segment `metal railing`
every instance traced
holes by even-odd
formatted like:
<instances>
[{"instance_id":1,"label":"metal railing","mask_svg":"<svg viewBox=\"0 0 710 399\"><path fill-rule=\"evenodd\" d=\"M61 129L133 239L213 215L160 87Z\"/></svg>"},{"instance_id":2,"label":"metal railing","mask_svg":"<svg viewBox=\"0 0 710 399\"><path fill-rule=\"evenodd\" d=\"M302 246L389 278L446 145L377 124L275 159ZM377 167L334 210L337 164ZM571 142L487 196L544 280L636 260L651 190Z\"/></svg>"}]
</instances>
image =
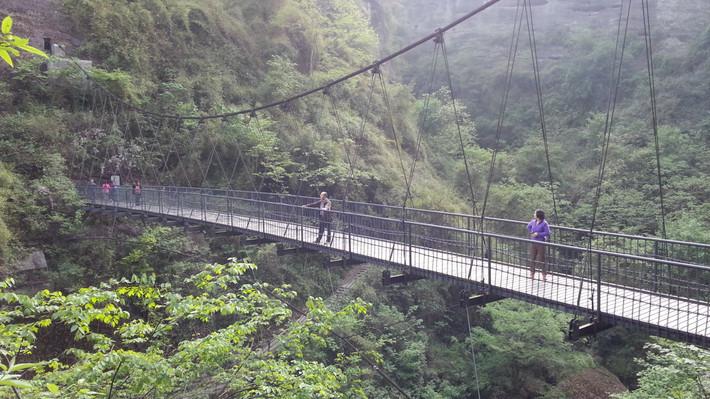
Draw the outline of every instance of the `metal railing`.
<instances>
[{"instance_id":1,"label":"metal railing","mask_svg":"<svg viewBox=\"0 0 710 399\"><path fill-rule=\"evenodd\" d=\"M528 222L503 218L487 217L458 213L361 202L332 199L334 209L352 213L419 222L457 228L527 238L526 226ZM664 239L657 237L634 235L594 230L591 248L627 254L706 265L710 264L710 244ZM237 190L178 187L166 187L152 186L148 189L156 189L170 192L195 193L249 199L261 201L299 205L314 201L316 198L289 194L267 193ZM558 225L551 225L552 242L582 248L563 251L561 255L571 258L580 258L589 244L590 230Z\"/></svg>"},{"instance_id":2,"label":"metal railing","mask_svg":"<svg viewBox=\"0 0 710 399\"><path fill-rule=\"evenodd\" d=\"M688 341L709 346L710 266L648 256L646 247L631 248L604 241L587 250L585 242L570 238L557 239L568 232L578 234L580 229L558 229L555 241L542 243L508 234L504 227L521 226L522 222L489 218L480 226L480 220L467 215L348 202L332 212L333 243L318 248L363 260L397 267L419 274L459 281L487 291L593 315L601 319L618 320L638 325L653 333L680 337ZM314 198L284 195L228 191L146 187L138 197L128 188L116 188L107 194L95 186L79 186L78 190L91 203L109 208L132 210L227 226L310 247L317 233L318 210L300 206ZM549 281L542 283L529 281L530 245L544 245ZM641 242L647 238L599 232L600 240L611 240L615 237L632 242ZM667 245L704 250L704 246L666 240L649 240ZM497 223L502 223L501 232L494 232ZM704 259L702 254L693 259Z\"/></svg>"}]
</instances>

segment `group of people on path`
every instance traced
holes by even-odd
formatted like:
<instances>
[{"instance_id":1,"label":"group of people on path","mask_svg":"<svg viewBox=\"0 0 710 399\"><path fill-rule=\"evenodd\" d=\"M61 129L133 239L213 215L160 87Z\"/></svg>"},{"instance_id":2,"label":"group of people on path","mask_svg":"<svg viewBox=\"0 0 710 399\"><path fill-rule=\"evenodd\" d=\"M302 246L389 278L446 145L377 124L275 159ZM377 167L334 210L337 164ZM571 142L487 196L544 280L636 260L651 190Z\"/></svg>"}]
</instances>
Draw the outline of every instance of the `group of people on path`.
<instances>
[{"instance_id":1,"label":"group of people on path","mask_svg":"<svg viewBox=\"0 0 710 399\"><path fill-rule=\"evenodd\" d=\"M104 201L118 202L118 195L119 185L107 179L101 184L101 192ZM140 180L135 180L132 186L132 192L136 206L141 206L142 188ZM96 194L98 190L98 186L93 178L89 182L89 194L92 200L96 200Z\"/></svg>"}]
</instances>

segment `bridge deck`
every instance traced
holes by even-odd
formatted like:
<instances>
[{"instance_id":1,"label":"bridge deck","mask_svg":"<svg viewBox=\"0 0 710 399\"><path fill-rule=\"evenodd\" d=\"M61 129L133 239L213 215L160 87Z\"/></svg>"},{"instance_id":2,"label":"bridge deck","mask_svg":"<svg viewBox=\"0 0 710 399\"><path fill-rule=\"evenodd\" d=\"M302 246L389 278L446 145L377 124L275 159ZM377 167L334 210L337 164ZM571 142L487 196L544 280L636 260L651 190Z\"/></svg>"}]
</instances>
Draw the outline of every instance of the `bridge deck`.
<instances>
[{"instance_id":1,"label":"bridge deck","mask_svg":"<svg viewBox=\"0 0 710 399\"><path fill-rule=\"evenodd\" d=\"M475 289L587 315L595 315L608 322L629 324L654 334L668 336L706 346L710 345L710 306L705 299L627 286L616 282L602 281L573 273L562 273L554 266L545 281L531 279L520 249L499 243L497 252L485 258L434 248L420 243L433 238L420 236L415 241L410 227L409 239L403 239L407 232L388 230L389 238L383 238L382 226L361 225L347 229L335 222L332 243L314 244L318 229L311 218L296 217L297 207L286 208L286 214L277 215L277 211L256 213L249 211L240 212L238 206L230 206L229 213L224 206L214 207L192 202L173 207L166 203L144 203L139 206L125 202L94 201L94 205L111 209L176 218L192 223L220 226L299 245L325 252L335 253L421 275L453 281ZM617 262L611 266L617 268L625 266Z\"/></svg>"}]
</instances>

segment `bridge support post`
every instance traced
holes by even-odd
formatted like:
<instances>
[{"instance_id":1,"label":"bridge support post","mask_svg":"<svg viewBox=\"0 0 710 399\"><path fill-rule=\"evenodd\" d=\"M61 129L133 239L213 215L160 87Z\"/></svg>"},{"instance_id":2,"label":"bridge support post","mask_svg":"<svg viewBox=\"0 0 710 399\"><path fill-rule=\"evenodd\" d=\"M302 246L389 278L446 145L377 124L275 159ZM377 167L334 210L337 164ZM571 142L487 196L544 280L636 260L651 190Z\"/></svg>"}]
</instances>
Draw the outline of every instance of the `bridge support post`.
<instances>
[{"instance_id":1,"label":"bridge support post","mask_svg":"<svg viewBox=\"0 0 710 399\"><path fill-rule=\"evenodd\" d=\"M569 324L568 334L567 335L569 340L577 340L580 338L601 332L613 326L613 325L597 318L593 318L588 320L576 319L572 319Z\"/></svg>"},{"instance_id":2,"label":"bridge support post","mask_svg":"<svg viewBox=\"0 0 710 399\"><path fill-rule=\"evenodd\" d=\"M251 239L246 239L241 242L245 245L259 245L273 243L274 243L278 242L267 238L249 238Z\"/></svg>"},{"instance_id":3,"label":"bridge support post","mask_svg":"<svg viewBox=\"0 0 710 399\"><path fill-rule=\"evenodd\" d=\"M277 244L277 255L280 256L293 254L304 253L310 253L317 252L316 250L304 247L293 247L287 248L282 244Z\"/></svg>"},{"instance_id":4,"label":"bridge support post","mask_svg":"<svg viewBox=\"0 0 710 399\"><path fill-rule=\"evenodd\" d=\"M186 232L200 232L204 233L207 229L203 226L195 224L185 223L183 226L183 230Z\"/></svg>"},{"instance_id":5,"label":"bridge support post","mask_svg":"<svg viewBox=\"0 0 710 399\"><path fill-rule=\"evenodd\" d=\"M329 258L326 262L326 267L341 266L357 265L362 264L367 262L357 260L350 258L340 257L342 258Z\"/></svg>"},{"instance_id":6,"label":"bridge support post","mask_svg":"<svg viewBox=\"0 0 710 399\"><path fill-rule=\"evenodd\" d=\"M391 275L391 271L387 270L383 270L382 277L382 285L385 286L396 284L405 283L422 279L425 279L425 277L417 275L403 273L395 275Z\"/></svg>"},{"instance_id":7,"label":"bridge support post","mask_svg":"<svg viewBox=\"0 0 710 399\"><path fill-rule=\"evenodd\" d=\"M226 228L228 229L219 229L221 230L214 229L211 232L212 235L216 237L223 237L236 236L240 236L244 234L238 230Z\"/></svg>"},{"instance_id":8,"label":"bridge support post","mask_svg":"<svg viewBox=\"0 0 710 399\"><path fill-rule=\"evenodd\" d=\"M489 303L497 301L505 298L505 297L493 294L487 293L475 293L469 294L464 291L461 295L459 302L461 307L472 306L483 306Z\"/></svg>"}]
</instances>

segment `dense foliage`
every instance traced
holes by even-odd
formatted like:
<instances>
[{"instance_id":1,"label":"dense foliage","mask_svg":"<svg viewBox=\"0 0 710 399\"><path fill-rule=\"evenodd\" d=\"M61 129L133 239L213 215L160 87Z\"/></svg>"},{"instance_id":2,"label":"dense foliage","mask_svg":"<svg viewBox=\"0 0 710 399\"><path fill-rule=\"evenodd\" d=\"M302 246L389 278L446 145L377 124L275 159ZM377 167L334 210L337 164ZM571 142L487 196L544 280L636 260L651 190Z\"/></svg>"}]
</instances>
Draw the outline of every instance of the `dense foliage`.
<instances>
[{"instance_id":1,"label":"dense foliage","mask_svg":"<svg viewBox=\"0 0 710 399\"><path fill-rule=\"evenodd\" d=\"M561 3L551 2L531 10L536 14L535 26L551 166L559 207L559 218L564 224L586 227L590 225L610 88L609 82L616 41L616 24L582 12L572 15L576 8ZM551 211L547 168L536 103L534 78L525 21L518 44L508 105L503 117L500 141L495 141L515 8L512 4L459 29L450 38L449 53L452 75L458 96L476 124L476 142L480 147L500 151L493 182L490 214L524 219L531 209L539 205ZM698 3L690 2L680 8L659 5L652 22L653 50L659 130L660 158L668 237L707 242L710 157L707 110L710 75L708 12ZM596 224L600 229L661 236L661 219L650 102L641 16L641 3L633 3L605 177ZM388 47L395 48L422 33L406 31L424 21L431 26L439 26L467 9L454 2L446 2L446 13L427 13L440 3L427 0L410 2L377 2L380 32L398 32ZM429 78L431 49L425 48L408 54L399 65L404 79L421 90ZM486 176L488 155L479 160L475 175ZM618 2L599 1L599 10L616 9ZM477 194L484 192L486 181L485 177L475 181ZM457 186L463 193L467 187L458 182ZM387 18L396 12L402 18Z\"/></svg>"},{"instance_id":2,"label":"dense foliage","mask_svg":"<svg viewBox=\"0 0 710 399\"><path fill-rule=\"evenodd\" d=\"M5 281L1 295L3 328L0 350L7 361L0 384L21 389L24 397L56 397L69 398L158 396L169 397L207 380L219 390L230 393L231 397L311 398L362 397L355 371L345 374L341 367L350 365L351 357L343 354L336 356L333 365L326 365L309 355L315 348L327 348L327 335L338 325L352 325L357 316L367 311L362 303L354 302L338 312L327 311L322 301L310 299L307 303L309 318L303 323L294 325L279 334L278 349L269 351L260 350L258 336L289 321L291 310L283 303L296 294L285 289L244 281L244 273L254 269L255 265L233 261L224 265L217 264L205 265L202 271L188 278L179 286L157 283L154 277L144 275L127 280L110 280L99 287L83 288L71 294L45 290L30 296L10 291L12 280ZM30 356L40 349L44 359L57 356L47 361L17 364L16 358ZM31 383L18 379L19 373L31 369L34 375ZM45 341L68 335L67 342L47 347ZM14 397L12 392L4 392L5 397Z\"/></svg>"}]
</instances>

